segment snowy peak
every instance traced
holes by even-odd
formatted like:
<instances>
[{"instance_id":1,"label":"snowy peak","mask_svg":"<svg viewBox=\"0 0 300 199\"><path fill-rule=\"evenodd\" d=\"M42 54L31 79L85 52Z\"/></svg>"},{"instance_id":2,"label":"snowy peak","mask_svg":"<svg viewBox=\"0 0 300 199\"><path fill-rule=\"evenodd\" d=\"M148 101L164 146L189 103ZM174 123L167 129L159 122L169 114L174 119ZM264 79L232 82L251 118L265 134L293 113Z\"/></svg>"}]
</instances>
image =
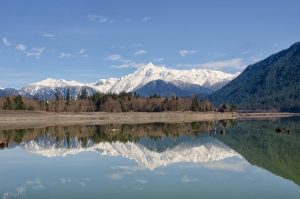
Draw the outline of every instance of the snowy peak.
<instances>
[{"instance_id":1,"label":"snowy peak","mask_svg":"<svg viewBox=\"0 0 300 199\"><path fill-rule=\"evenodd\" d=\"M104 93L110 92L109 91L114 84L120 79L117 78L110 78L106 79L100 79L97 81L93 83L87 85L89 86L96 90L96 91Z\"/></svg>"},{"instance_id":2,"label":"snowy peak","mask_svg":"<svg viewBox=\"0 0 300 199\"><path fill-rule=\"evenodd\" d=\"M84 84L78 82L73 80L71 81L67 81L63 79L57 79L49 78L35 83L33 83L29 85L35 87L33 86L47 87L52 88L61 87L84 86Z\"/></svg>"},{"instance_id":3,"label":"snowy peak","mask_svg":"<svg viewBox=\"0 0 300 199\"><path fill-rule=\"evenodd\" d=\"M132 92L140 88L148 83L152 81L159 80L163 80L166 82L182 82L206 87L215 90L223 86L231 80L236 77L234 74L227 73L219 71L203 69L195 69L185 70L169 69L165 67L158 67L151 63L150 63L140 68L133 73L122 78L113 85L109 92L115 93L119 93L123 91L128 92Z\"/></svg>"},{"instance_id":4,"label":"snowy peak","mask_svg":"<svg viewBox=\"0 0 300 199\"><path fill-rule=\"evenodd\" d=\"M157 66L155 65L151 62L149 62L149 63L139 68L138 67L138 71L147 71L151 70L154 71L166 69L164 66Z\"/></svg>"},{"instance_id":5,"label":"snowy peak","mask_svg":"<svg viewBox=\"0 0 300 199\"><path fill-rule=\"evenodd\" d=\"M170 69L163 66L157 66L150 62L146 65L139 68L131 74L118 78L101 79L95 82L89 83L81 83L73 80L69 81L62 79L57 79L49 78L29 85L24 87L18 91L21 95L29 97L31 96L35 96L42 99L47 99L52 96L56 89L60 90L62 95L65 96L68 88L72 89L72 96L77 96L83 87L88 89L90 93L100 92L101 93L109 93L134 92L141 88L150 82L158 80L162 80L167 83L171 83L184 90L185 85L192 85L205 88L211 91L217 90L237 76L237 74L232 74L219 71L203 69L194 69L186 70Z\"/></svg>"}]
</instances>

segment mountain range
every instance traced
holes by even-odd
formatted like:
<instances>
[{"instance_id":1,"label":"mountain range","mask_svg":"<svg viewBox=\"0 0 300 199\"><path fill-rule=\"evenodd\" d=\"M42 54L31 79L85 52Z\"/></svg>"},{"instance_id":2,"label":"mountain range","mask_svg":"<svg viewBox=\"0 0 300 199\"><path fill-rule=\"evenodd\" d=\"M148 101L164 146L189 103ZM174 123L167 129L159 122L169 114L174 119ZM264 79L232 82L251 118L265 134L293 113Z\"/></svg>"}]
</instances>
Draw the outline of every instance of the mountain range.
<instances>
[{"instance_id":1,"label":"mountain range","mask_svg":"<svg viewBox=\"0 0 300 199\"><path fill-rule=\"evenodd\" d=\"M70 90L71 96L75 98L84 87L90 95L96 92L107 93L135 92L143 96L149 96L155 94L163 96L168 96L175 95L181 97L188 97L195 95L209 99L215 106L219 106L223 103L235 105L238 109L251 110L260 110L300 111L300 42L297 42L287 49L274 54L263 60L249 66L241 73L232 74L219 71L203 69L177 70L155 65L151 63L139 68L133 73L120 78L115 78L101 79L92 83L82 83L75 81L58 80L50 78L39 82L33 83L18 90L12 88L4 89L0 89L0 96L9 96L20 95L28 97L36 97L40 99L52 99L57 91L66 96L67 90Z\"/></svg>"},{"instance_id":2,"label":"mountain range","mask_svg":"<svg viewBox=\"0 0 300 199\"><path fill-rule=\"evenodd\" d=\"M297 42L287 49L274 54L259 62L249 66L236 78L209 96L209 99L217 105L224 103L234 104L239 109L273 109L283 111L293 111L300 112L300 42Z\"/></svg>"},{"instance_id":3,"label":"mountain range","mask_svg":"<svg viewBox=\"0 0 300 199\"><path fill-rule=\"evenodd\" d=\"M170 94L180 96L189 96L200 93L209 94L223 86L239 74L232 74L219 71L203 69L177 70L155 65L151 63L139 68L133 73L120 78L115 78L101 79L92 83L82 83L75 81L69 81L61 79L58 80L50 78L34 83L24 87L19 90L13 89L4 89L0 90L0 96L13 95L20 95L28 97L36 97L40 99L49 99L54 98L55 93L58 91L62 96L66 96L68 88L72 97L76 97L84 87L87 91L89 95L96 92L105 93L136 92L146 96L159 92L159 94L164 95Z\"/></svg>"}]
</instances>

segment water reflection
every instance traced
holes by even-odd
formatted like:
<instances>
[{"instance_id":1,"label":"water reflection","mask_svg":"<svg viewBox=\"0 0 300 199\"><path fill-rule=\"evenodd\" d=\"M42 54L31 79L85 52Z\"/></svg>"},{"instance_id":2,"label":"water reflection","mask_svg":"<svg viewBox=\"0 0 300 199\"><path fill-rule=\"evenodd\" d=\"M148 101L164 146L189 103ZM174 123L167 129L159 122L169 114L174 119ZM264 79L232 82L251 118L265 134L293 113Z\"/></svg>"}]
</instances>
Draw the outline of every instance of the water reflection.
<instances>
[{"instance_id":1,"label":"water reflection","mask_svg":"<svg viewBox=\"0 0 300 199\"><path fill-rule=\"evenodd\" d=\"M0 131L0 142L3 150L0 150L0 192L3 198L45 198L45 194L51 193L48 198L81 198L87 195L91 198L107 197L112 198L151 198L155 197L174 198L199 198L199 194L204 197L215 198L225 197L236 198L265 198L265 196L273 198L298 198L300 193L299 184L299 178L300 125L299 118L290 118L271 121L239 121L201 122L174 124L142 124L136 125L120 124L97 126L58 126L36 129L4 130ZM276 132L276 128L289 129L290 134Z\"/></svg>"}]
</instances>

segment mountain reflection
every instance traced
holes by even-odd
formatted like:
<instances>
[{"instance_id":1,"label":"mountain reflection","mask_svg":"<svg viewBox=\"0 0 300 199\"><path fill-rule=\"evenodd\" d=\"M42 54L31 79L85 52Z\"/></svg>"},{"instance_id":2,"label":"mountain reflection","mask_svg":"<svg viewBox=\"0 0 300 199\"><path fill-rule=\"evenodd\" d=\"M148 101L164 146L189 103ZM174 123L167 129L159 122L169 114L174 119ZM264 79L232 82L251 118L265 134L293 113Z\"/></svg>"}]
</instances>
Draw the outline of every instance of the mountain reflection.
<instances>
[{"instance_id":1,"label":"mountain reflection","mask_svg":"<svg viewBox=\"0 0 300 199\"><path fill-rule=\"evenodd\" d=\"M0 142L2 148L12 149L18 146L31 153L38 154L47 157L63 157L69 155L74 155L83 152L95 152L102 156L118 156L127 158L133 160L140 166L147 169L152 170L162 166L166 166L175 163L189 163L206 164L233 157L240 159L244 158L253 165L256 165L284 178L289 179L300 185L300 171L299 167L300 163L299 153L300 149L300 126L299 117L292 118L280 119L273 121L269 120L261 121L235 121L229 120L217 122L201 122L173 124L156 123L154 124L116 124L96 126L58 126L36 129L4 130L0 132ZM276 133L275 128L289 129L290 134L284 133Z\"/></svg>"}]
</instances>

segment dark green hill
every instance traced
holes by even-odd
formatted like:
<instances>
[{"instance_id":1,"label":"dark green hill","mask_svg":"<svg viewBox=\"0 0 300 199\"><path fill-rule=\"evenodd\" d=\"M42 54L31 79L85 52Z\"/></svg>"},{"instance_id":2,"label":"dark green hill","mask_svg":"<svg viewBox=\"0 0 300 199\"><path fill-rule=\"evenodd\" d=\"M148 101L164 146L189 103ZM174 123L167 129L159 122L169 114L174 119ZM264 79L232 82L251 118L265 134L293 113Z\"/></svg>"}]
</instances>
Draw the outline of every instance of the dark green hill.
<instances>
[{"instance_id":1,"label":"dark green hill","mask_svg":"<svg viewBox=\"0 0 300 199\"><path fill-rule=\"evenodd\" d=\"M214 104L218 105L224 103L234 104L238 109L274 109L284 111L300 111L300 42L297 42L289 48L273 55L255 64L249 66L236 78L219 90L209 96L209 98Z\"/></svg>"}]
</instances>

